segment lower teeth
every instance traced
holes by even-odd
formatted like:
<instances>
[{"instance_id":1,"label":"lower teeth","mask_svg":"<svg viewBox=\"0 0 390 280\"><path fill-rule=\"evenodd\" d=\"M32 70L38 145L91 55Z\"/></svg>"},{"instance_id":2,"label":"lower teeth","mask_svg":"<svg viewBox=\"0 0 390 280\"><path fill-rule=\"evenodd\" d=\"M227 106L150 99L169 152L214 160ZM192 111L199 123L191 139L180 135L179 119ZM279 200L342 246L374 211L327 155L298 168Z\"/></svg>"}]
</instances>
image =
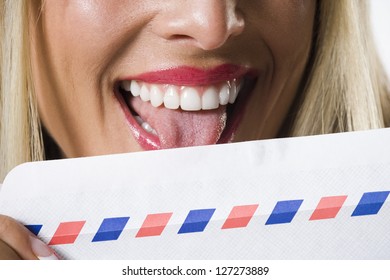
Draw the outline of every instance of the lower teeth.
<instances>
[{"instance_id":1,"label":"lower teeth","mask_svg":"<svg viewBox=\"0 0 390 280\"><path fill-rule=\"evenodd\" d=\"M143 121L141 117L137 116L135 116L135 119L140 126L147 132L152 134L157 135L157 133L155 129L150 126L151 125L144 121Z\"/></svg>"}]
</instances>

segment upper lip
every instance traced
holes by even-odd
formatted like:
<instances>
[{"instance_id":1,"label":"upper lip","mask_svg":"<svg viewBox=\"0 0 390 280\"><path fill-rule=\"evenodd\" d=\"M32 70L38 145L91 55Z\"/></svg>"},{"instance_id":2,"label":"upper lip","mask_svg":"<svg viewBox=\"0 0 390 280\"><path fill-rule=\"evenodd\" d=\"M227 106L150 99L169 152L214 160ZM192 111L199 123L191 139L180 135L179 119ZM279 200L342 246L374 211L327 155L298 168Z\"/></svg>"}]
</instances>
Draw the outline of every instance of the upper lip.
<instances>
[{"instance_id":1,"label":"upper lip","mask_svg":"<svg viewBox=\"0 0 390 280\"><path fill-rule=\"evenodd\" d=\"M143 73L139 75L123 77L119 80L136 80L156 84L170 84L184 86L195 86L216 84L221 82L239 78L249 73L252 70L248 67L232 64L223 64L213 68L205 69L197 68L189 66L182 66L171 68L148 72Z\"/></svg>"}]
</instances>

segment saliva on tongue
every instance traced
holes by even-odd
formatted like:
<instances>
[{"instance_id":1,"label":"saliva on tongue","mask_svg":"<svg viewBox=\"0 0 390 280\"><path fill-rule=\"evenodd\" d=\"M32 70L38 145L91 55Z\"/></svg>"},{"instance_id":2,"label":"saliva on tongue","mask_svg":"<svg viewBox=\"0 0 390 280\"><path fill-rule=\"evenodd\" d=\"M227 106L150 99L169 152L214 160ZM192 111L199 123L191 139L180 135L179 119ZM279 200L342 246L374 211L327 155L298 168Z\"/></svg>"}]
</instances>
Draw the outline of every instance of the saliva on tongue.
<instances>
[{"instance_id":1,"label":"saliva on tongue","mask_svg":"<svg viewBox=\"0 0 390 280\"><path fill-rule=\"evenodd\" d=\"M153 125L156 130L160 141L161 147L162 149L195 146L216 144L220 137L226 125L227 116L226 111L226 106L220 106L218 109L197 111L192 112L188 111L164 109L158 113L163 113L163 117L154 120Z\"/></svg>"}]
</instances>

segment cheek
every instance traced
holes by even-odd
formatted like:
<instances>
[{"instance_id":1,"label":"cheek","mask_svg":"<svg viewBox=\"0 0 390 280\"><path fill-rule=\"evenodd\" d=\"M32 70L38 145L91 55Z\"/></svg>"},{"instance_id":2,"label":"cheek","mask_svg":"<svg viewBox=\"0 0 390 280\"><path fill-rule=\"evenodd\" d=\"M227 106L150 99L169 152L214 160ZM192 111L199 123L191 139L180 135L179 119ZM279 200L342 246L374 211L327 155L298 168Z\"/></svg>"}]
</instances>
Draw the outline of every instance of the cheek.
<instances>
[{"instance_id":1,"label":"cheek","mask_svg":"<svg viewBox=\"0 0 390 280\"><path fill-rule=\"evenodd\" d=\"M65 1L46 0L41 19L39 32L41 39L37 45L37 54L34 65L36 85L40 115L43 124L67 156L76 156L97 154L131 150L134 144L131 139L127 140L128 136L122 120L122 113L116 109L117 105L112 97L112 88L110 74L125 48L144 24L151 6L145 6L148 10L142 8L142 1L138 0L129 1L125 0L106 1L96 0L69 0Z\"/></svg>"},{"instance_id":2,"label":"cheek","mask_svg":"<svg viewBox=\"0 0 390 280\"><path fill-rule=\"evenodd\" d=\"M108 36L111 24L116 23L112 20L116 18L111 14L98 12L106 8L103 4L110 1L49 1L45 7L43 18L44 35L47 39L47 44L50 54L57 65L68 65L73 68L75 61L86 60L91 57L91 61L98 56L104 58L102 51L109 48L111 41L107 38L113 38L115 34ZM82 65L87 68L88 64L83 61Z\"/></svg>"},{"instance_id":3,"label":"cheek","mask_svg":"<svg viewBox=\"0 0 390 280\"><path fill-rule=\"evenodd\" d=\"M293 64L298 63L304 63L309 53L312 41L313 30L315 11L315 1L311 0L307 1L300 1L274 1L276 6L278 2L283 2L279 9L270 20L274 22L273 27L268 34L268 44L274 56L275 62L276 64L281 63L285 64L289 63Z\"/></svg>"},{"instance_id":4,"label":"cheek","mask_svg":"<svg viewBox=\"0 0 390 280\"><path fill-rule=\"evenodd\" d=\"M245 3L252 3L253 7L247 7L247 11L252 11L249 18L259 40L263 42L264 47L262 55L268 58L264 66L264 74L262 79L258 83L253 102L248 108L246 115L246 121L248 127L242 127L239 133L238 141L245 140L249 134L251 139L268 138L272 138L277 136L281 128L296 94L309 56L312 40L312 31L314 22L315 10L315 1L268 0L270 1L249 1ZM248 125L259 119L262 120L256 129Z\"/></svg>"},{"instance_id":5,"label":"cheek","mask_svg":"<svg viewBox=\"0 0 390 280\"><path fill-rule=\"evenodd\" d=\"M286 65L294 62L299 58L304 58L307 54L311 45L312 32L314 21L316 1L312 0L274 0L270 1L258 1L252 9L256 11L251 16L251 20L256 21L255 25L262 39L270 51L276 68L280 64Z\"/></svg>"},{"instance_id":6,"label":"cheek","mask_svg":"<svg viewBox=\"0 0 390 280\"><path fill-rule=\"evenodd\" d=\"M101 77L128 49L140 32L144 30L149 20L158 9L157 5L153 5L153 1L145 0L116 0L111 1L91 0L87 1L73 0L64 1L48 0L50 3L45 10L45 19L44 29L45 36L49 39L47 43L51 51L51 55L55 65L58 65L63 68L58 73L65 73L68 77L74 81L81 81L81 78L91 80Z\"/></svg>"}]
</instances>

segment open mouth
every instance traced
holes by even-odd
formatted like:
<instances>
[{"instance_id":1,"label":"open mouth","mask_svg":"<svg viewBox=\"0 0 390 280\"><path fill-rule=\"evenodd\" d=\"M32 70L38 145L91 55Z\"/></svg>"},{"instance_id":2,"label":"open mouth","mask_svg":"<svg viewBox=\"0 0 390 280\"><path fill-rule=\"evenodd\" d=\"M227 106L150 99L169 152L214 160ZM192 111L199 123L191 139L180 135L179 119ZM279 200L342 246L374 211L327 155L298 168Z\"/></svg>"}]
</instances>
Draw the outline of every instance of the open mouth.
<instances>
[{"instance_id":1,"label":"open mouth","mask_svg":"<svg viewBox=\"0 0 390 280\"><path fill-rule=\"evenodd\" d=\"M257 79L256 75L253 70L244 69L241 67L221 66L210 71L193 70L189 71L188 68L169 70L169 73L161 71L142 76L120 79L114 85L115 94L121 106L133 135L141 147L146 150L151 150L192 146L227 143L232 141L236 130L242 118L246 106L249 100Z\"/></svg>"}]
</instances>

